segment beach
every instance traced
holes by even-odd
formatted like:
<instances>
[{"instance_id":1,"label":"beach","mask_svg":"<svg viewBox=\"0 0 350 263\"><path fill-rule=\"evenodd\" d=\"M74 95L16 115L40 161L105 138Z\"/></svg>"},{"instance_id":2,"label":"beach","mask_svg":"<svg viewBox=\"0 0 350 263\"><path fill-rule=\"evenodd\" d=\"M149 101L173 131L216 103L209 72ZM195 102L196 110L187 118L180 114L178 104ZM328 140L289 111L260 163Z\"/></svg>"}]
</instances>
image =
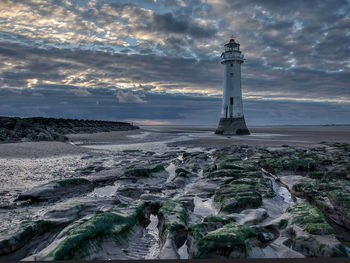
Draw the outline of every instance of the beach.
<instances>
[{"instance_id":1,"label":"beach","mask_svg":"<svg viewBox=\"0 0 350 263\"><path fill-rule=\"evenodd\" d=\"M250 127L250 136L215 136L213 127L169 126L142 126L141 129L83 134L67 134L68 142L47 141L0 144L0 219L0 260L123 259L226 258L241 257L262 258L346 256L349 240L349 215L338 211L348 211L348 204L343 202L350 176L347 167L349 160L350 126ZM222 248L212 246L210 240L217 238L213 233L219 233L222 238L239 233L243 235L245 241L233 251L222 254ZM303 208L324 215L298 224L297 215L304 212ZM75 247L71 240L73 233L80 233L85 249ZM97 232L86 238L86 226L92 223ZM111 224L107 230L98 230L97 223ZM127 232L120 224L120 218L127 221ZM324 227L309 230L314 225L313 220ZM311 192L308 187L317 183L316 192ZM321 186L326 181L329 186ZM322 189L327 195L321 195Z\"/></svg>"}]
</instances>

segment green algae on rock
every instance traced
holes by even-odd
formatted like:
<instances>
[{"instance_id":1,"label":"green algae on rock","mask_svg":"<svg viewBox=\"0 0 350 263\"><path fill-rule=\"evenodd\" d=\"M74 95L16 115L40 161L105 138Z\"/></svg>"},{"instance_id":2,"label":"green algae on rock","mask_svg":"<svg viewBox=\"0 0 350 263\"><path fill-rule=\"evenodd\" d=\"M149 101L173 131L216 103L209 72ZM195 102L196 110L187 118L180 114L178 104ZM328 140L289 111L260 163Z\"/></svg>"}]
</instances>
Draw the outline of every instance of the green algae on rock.
<instances>
[{"instance_id":1,"label":"green algae on rock","mask_svg":"<svg viewBox=\"0 0 350 263\"><path fill-rule=\"evenodd\" d=\"M333 178L326 178L328 179L313 180L300 183L293 185L293 191L298 195L308 199L324 212L326 215L339 224L344 226L350 230L350 183L348 180Z\"/></svg>"},{"instance_id":2,"label":"green algae on rock","mask_svg":"<svg viewBox=\"0 0 350 263\"><path fill-rule=\"evenodd\" d=\"M315 171L319 165L318 161L311 158L307 158L299 157L301 158L293 157L281 157L279 158L265 158L259 161L259 165L268 171L273 173L277 173L286 170L288 170L296 172L304 172Z\"/></svg>"},{"instance_id":3,"label":"green algae on rock","mask_svg":"<svg viewBox=\"0 0 350 263\"><path fill-rule=\"evenodd\" d=\"M238 179L232 181L228 184L221 185L220 188L215 191L214 200L215 202L220 203L220 211L228 213L238 212L248 208L256 208L262 205L262 197L274 197L275 195L272 185L271 179L264 178L258 173L254 174L262 177L242 177Z\"/></svg>"},{"instance_id":4,"label":"green algae on rock","mask_svg":"<svg viewBox=\"0 0 350 263\"><path fill-rule=\"evenodd\" d=\"M194 231L193 242L189 252L190 258L244 258L248 256L249 248L248 249L247 239L252 238L256 238L256 234L253 229L247 226L236 224L238 223L231 223L225 225L221 228L203 235L198 229L200 227L197 225L192 227L192 231ZM209 222L201 225L201 231L203 228L202 226L208 226Z\"/></svg>"},{"instance_id":5,"label":"green algae on rock","mask_svg":"<svg viewBox=\"0 0 350 263\"><path fill-rule=\"evenodd\" d=\"M162 203L158 213L158 217L159 221L158 226L160 239L162 244L159 256L160 259L175 258L179 258L177 251L178 248L183 245L186 240L187 234L187 220L188 216L186 208L184 204L178 201L170 200L166 200Z\"/></svg>"},{"instance_id":6,"label":"green algae on rock","mask_svg":"<svg viewBox=\"0 0 350 263\"><path fill-rule=\"evenodd\" d=\"M1 233L0 242L0 255L8 254L13 252L19 249L25 245L33 238L36 236L39 236L49 231L55 224L49 221L43 220L36 221L25 221L19 224L18 228L14 234L9 234Z\"/></svg>"},{"instance_id":7,"label":"green algae on rock","mask_svg":"<svg viewBox=\"0 0 350 263\"><path fill-rule=\"evenodd\" d=\"M296 224L301 227L310 234L319 235L323 235L335 233L333 229L327 222L324 216L320 210L315 206L303 204L299 204L288 208L286 211L287 212L292 214L291 221L292 224Z\"/></svg>"},{"instance_id":8,"label":"green algae on rock","mask_svg":"<svg viewBox=\"0 0 350 263\"><path fill-rule=\"evenodd\" d=\"M186 178L187 178L190 173L190 172L185 169L181 168L177 168L175 171L176 176L180 176Z\"/></svg>"},{"instance_id":9,"label":"green algae on rock","mask_svg":"<svg viewBox=\"0 0 350 263\"><path fill-rule=\"evenodd\" d=\"M185 206L180 202L172 200L167 200L162 202L161 206L158 212L159 221L160 221L159 227L161 240L165 240L169 236L176 234L176 231L186 231L187 219L188 215Z\"/></svg>"},{"instance_id":10,"label":"green algae on rock","mask_svg":"<svg viewBox=\"0 0 350 263\"><path fill-rule=\"evenodd\" d=\"M70 230L67 235L59 244L59 245L46 256L44 260L79 260L88 258L91 254L97 250L99 245L104 239L111 238L117 243L122 243L132 231L133 227L138 224L147 217L146 209L147 205L146 203L140 203L138 204L132 204L126 205L120 204L110 211L97 214L82 224Z\"/></svg>"},{"instance_id":11,"label":"green algae on rock","mask_svg":"<svg viewBox=\"0 0 350 263\"><path fill-rule=\"evenodd\" d=\"M286 212L290 214L291 216L288 223L287 232L290 238L291 248L301 253L307 257L347 257L347 254L343 245L337 240L333 234L334 232L333 228L329 225L321 211L315 206L303 204L299 204L288 208Z\"/></svg>"}]
</instances>

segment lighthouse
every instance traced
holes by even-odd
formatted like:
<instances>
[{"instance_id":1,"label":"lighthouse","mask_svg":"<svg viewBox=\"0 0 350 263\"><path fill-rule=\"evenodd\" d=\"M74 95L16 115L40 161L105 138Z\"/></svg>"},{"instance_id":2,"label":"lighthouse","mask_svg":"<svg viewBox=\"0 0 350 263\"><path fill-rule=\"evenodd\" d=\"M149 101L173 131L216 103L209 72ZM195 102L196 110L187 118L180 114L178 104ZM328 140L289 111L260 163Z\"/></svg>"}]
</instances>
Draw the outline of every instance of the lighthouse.
<instances>
[{"instance_id":1,"label":"lighthouse","mask_svg":"<svg viewBox=\"0 0 350 263\"><path fill-rule=\"evenodd\" d=\"M244 61L244 57L240 50L240 44L233 39L230 39L229 43L224 45L225 49L221 56L221 62L224 66L224 77L223 100L219 124L214 134L229 135L249 135L250 133L246 125L243 112L241 84L241 65Z\"/></svg>"}]
</instances>

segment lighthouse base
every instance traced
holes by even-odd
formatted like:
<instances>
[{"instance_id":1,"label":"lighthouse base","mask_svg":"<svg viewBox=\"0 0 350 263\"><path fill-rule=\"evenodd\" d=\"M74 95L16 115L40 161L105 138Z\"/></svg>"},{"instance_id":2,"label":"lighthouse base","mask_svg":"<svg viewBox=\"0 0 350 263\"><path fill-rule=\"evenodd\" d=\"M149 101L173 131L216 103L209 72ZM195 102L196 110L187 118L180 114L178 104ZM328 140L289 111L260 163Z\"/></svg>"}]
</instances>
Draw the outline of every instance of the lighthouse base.
<instances>
[{"instance_id":1,"label":"lighthouse base","mask_svg":"<svg viewBox=\"0 0 350 263\"><path fill-rule=\"evenodd\" d=\"M240 118L220 118L220 120L217 130L216 128L215 134L224 135L249 135L250 133L246 125L244 117Z\"/></svg>"}]
</instances>

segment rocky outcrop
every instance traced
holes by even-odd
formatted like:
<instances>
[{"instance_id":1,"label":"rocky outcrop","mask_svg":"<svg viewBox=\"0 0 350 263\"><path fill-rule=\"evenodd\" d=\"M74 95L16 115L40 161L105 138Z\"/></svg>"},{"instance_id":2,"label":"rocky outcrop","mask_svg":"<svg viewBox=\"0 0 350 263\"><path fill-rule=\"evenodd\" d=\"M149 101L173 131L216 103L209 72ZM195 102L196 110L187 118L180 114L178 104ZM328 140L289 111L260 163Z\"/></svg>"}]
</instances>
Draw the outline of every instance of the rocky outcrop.
<instances>
[{"instance_id":1,"label":"rocky outcrop","mask_svg":"<svg viewBox=\"0 0 350 263\"><path fill-rule=\"evenodd\" d=\"M330 218L339 224L349 229L350 229L350 183L348 180L333 178L314 179L305 180L303 183L298 183L293 186L293 190L296 195L303 197L307 199L318 207Z\"/></svg>"},{"instance_id":2,"label":"rocky outcrop","mask_svg":"<svg viewBox=\"0 0 350 263\"><path fill-rule=\"evenodd\" d=\"M105 132L112 131L121 131L138 129L138 127L122 122L87 120L46 118L40 117L30 118L8 117L0 117L0 142L16 142L21 141L25 142L30 141L66 141L69 139L64 134L85 133Z\"/></svg>"},{"instance_id":3,"label":"rocky outcrop","mask_svg":"<svg viewBox=\"0 0 350 263\"><path fill-rule=\"evenodd\" d=\"M124 175L129 178L130 177L148 177L153 173L164 171L165 169L163 165L160 164L158 165L148 167L140 166L131 167L127 169L124 171Z\"/></svg>"},{"instance_id":4,"label":"rocky outcrop","mask_svg":"<svg viewBox=\"0 0 350 263\"><path fill-rule=\"evenodd\" d=\"M299 252L307 257L347 257L347 254L343 245L337 240L333 234L334 232L333 228L327 223L324 216L320 210L314 206L310 205L303 205L299 204L291 207L285 211L290 214L286 230L289 240L285 243L290 244L292 249Z\"/></svg>"},{"instance_id":5,"label":"rocky outcrop","mask_svg":"<svg viewBox=\"0 0 350 263\"><path fill-rule=\"evenodd\" d=\"M185 207L181 202L171 200L167 200L162 203L158 213L159 224L158 225L160 239L162 244L159 256L160 259L169 259L180 258L176 250L183 245L186 240L187 232L187 211Z\"/></svg>"},{"instance_id":6,"label":"rocky outcrop","mask_svg":"<svg viewBox=\"0 0 350 263\"><path fill-rule=\"evenodd\" d=\"M36 221L28 221L20 223L17 229L13 232L11 234L1 233L0 238L0 255L8 254L17 250L21 248L26 245L29 241L35 237L40 236L44 234L49 231L56 224L50 221L42 220Z\"/></svg>"},{"instance_id":7,"label":"rocky outcrop","mask_svg":"<svg viewBox=\"0 0 350 263\"><path fill-rule=\"evenodd\" d=\"M99 213L86 220L81 222L81 224L77 224L70 226L68 230L62 230L63 234L58 236L54 242L34 258L37 260L75 260L90 259L93 254L98 250L99 245L103 243L106 240L113 240L117 246L127 240L129 235L133 232L134 227L141 225L145 225L150 215L150 208L149 203L141 202L143 203L138 203L125 205L121 204L106 212Z\"/></svg>"},{"instance_id":8,"label":"rocky outcrop","mask_svg":"<svg viewBox=\"0 0 350 263\"><path fill-rule=\"evenodd\" d=\"M83 194L92 190L94 186L89 180L81 178L70 178L68 179L64 179L52 181L48 183L34 187L30 190L19 195L16 200L18 201L29 200L33 202L54 201L62 198L66 198Z\"/></svg>"},{"instance_id":9,"label":"rocky outcrop","mask_svg":"<svg viewBox=\"0 0 350 263\"><path fill-rule=\"evenodd\" d=\"M253 229L247 226L234 223L225 224L224 226L220 227L225 221L221 222L210 222L207 221L193 225L189 228L190 244L190 258L243 258L247 257L249 253L248 245L249 239L255 239L257 236Z\"/></svg>"}]
</instances>

